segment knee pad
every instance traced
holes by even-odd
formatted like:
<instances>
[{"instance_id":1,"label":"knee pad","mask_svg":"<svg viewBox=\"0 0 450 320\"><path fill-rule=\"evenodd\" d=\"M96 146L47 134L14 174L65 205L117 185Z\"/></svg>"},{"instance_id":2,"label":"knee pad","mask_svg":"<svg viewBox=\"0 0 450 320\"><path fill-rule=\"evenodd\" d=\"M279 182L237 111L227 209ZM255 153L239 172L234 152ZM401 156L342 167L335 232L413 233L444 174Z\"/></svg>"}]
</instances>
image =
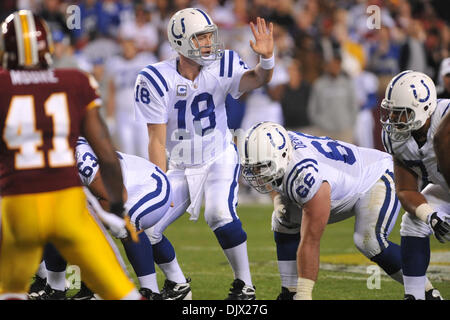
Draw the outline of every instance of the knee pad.
<instances>
[{"instance_id":1,"label":"knee pad","mask_svg":"<svg viewBox=\"0 0 450 320\"><path fill-rule=\"evenodd\" d=\"M382 250L378 241L376 237L370 236L370 238L367 237L367 233L366 235L356 232L355 232L353 236L355 246L363 255L370 259L380 253Z\"/></svg>"},{"instance_id":2,"label":"knee pad","mask_svg":"<svg viewBox=\"0 0 450 320\"><path fill-rule=\"evenodd\" d=\"M402 217L401 227L400 230L400 235L403 237L417 237L422 238L430 236L433 233L429 225L410 213L406 212Z\"/></svg>"}]
</instances>

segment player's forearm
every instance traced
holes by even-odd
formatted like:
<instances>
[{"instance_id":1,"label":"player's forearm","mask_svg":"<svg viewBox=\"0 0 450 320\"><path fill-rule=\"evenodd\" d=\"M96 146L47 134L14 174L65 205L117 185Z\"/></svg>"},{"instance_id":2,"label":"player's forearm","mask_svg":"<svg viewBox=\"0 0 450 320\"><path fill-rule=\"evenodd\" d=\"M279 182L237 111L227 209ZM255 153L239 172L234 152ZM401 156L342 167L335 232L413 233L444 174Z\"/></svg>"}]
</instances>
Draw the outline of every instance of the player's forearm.
<instances>
[{"instance_id":1,"label":"player's forearm","mask_svg":"<svg viewBox=\"0 0 450 320\"><path fill-rule=\"evenodd\" d=\"M123 194L123 182L121 168L118 160L115 155L110 159L105 160L105 159L99 160L100 171L101 177L108 195L110 207L115 205L124 203Z\"/></svg>"},{"instance_id":2,"label":"player's forearm","mask_svg":"<svg viewBox=\"0 0 450 320\"><path fill-rule=\"evenodd\" d=\"M260 63L258 63L254 69L255 74L255 78L258 84L258 87L260 87L264 85L269 83L272 77L274 69L266 69L261 65L261 61Z\"/></svg>"},{"instance_id":3,"label":"player's forearm","mask_svg":"<svg viewBox=\"0 0 450 320\"><path fill-rule=\"evenodd\" d=\"M411 214L415 215L416 209L421 205L427 202L426 198L419 192L418 191L408 190L397 190L396 192L400 202L405 211L406 211Z\"/></svg>"},{"instance_id":4,"label":"player's forearm","mask_svg":"<svg viewBox=\"0 0 450 320\"><path fill-rule=\"evenodd\" d=\"M319 269L320 253L320 241L308 241L302 238L297 254L297 262L298 276L304 278L316 281L318 274Z\"/></svg>"},{"instance_id":5,"label":"player's forearm","mask_svg":"<svg viewBox=\"0 0 450 320\"><path fill-rule=\"evenodd\" d=\"M444 177L446 181L448 186L450 186L450 159L449 155L450 145L450 117L448 114L441 123L433 139L434 148L437 160L438 168Z\"/></svg>"},{"instance_id":6,"label":"player's forearm","mask_svg":"<svg viewBox=\"0 0 450 320\"><path fill-rule=\"evenodd\" d=\"M150 141L148 148L149 154L149 160L163 170L163 172L167 172L167 159L164 145L157 141Z\"/></svg>"}]
</instances>

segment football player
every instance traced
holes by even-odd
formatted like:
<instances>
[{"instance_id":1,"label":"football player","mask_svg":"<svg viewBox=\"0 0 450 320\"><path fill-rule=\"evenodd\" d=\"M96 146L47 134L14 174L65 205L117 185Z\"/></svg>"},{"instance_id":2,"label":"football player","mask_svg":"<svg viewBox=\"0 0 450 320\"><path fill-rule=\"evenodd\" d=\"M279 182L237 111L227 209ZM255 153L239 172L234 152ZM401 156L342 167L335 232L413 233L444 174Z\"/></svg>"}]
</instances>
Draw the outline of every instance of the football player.
<instances>
[{"instance_id":1,"label":"football player","mask_svg":"<svg viewBox=\"0 0 450 320\"><path fill-rule=\"evenodd\" d=\"M172 211L172 216L156 224L152 238L153 243L158 243L163 230L172 222L186 211L190 213L192 221L198 219L203 198L205 202L204 216L207 223L214 233L234 273L234 280L227 299L250 300L255 298L255 291L252 282L247 253L247 236L236 212L239 168L238 154L227 126L227 118L224 101L229 93L234 98L240 97L243 93L259 87L270 82L274 67L273 44L273 26L271 22L267 27L264 19L258 18L256 25L249 23L256 41L250 41L250 45L254 52L260 56L260 61L254 69L249 69L236 52L231 50L224 50L218 38L218 28L207 13L198 8L188 8L176 12L169 21L167 29L169 42L173 49L178 53L177 57L147 66L138 75L135 86L135 108L136 120L147 123L149 139L149 159L164 170L169 162L167 174L174 190L174 204L180 209Z\"/></svg>"},{"instance_id":2,"label":"football player","mask_svg":"<svg viewBox=\"0 0 450 320\"><path fill-rule=\"evenodd\" d=\"M444 129L449 120L448 116L450 103L449 99L437 99L435 86L431 78L420 72L408 70L400 73L392 79L386 89L385 96L381 105L382 140L385 148L394 158L394 165L396 192L403 207L406 211L402 218L401 229L402 264L405 294L405 299L420 300L427 298L424 294L426 283L425 274L429 264L430 256L429 236L433 234L442 243L450 240L450 196L449 187L442 173L438 168L436 159L448 157L448 149L437 149L444 154L437 155L433 147L433 140L441 121ZM441 298L435 289L435 298ZM441 136L437 142L448 137Z\"/></svg>"},{"instance_id":3,"label":"football player","mask_svg":"<svg viewBox=\"0 0 450 320\"><path fill-rule=\"evenodd\" d=\"M29 10L20 10L8 16L1 25L0 50L0 59L3 68L0 72L0 167L1 211L0 274L0 296L5 299L25 299L31 278L38 268L45 243L51 242L71 264L80 266L87 284L104 299L138 299L142 297L123 269L123 265L103 229L90 214L86 206L86 198L78 176L74 151L77 138L82 133L96 152L110 202L108 211L123 219L123 183L120 165L115 153L107 130L98 111L101 104L97 91L97 85L93 78L77 70L67 69L51 69L52 40L45 22Z\"/></svg>"},{"instance_id":4,"label":"football player","mask_svg":"<svg viewBox=\"0 0 450 320\"><path fill-rule=\"evenodd\" d=\"M130 240L126 233L121 231L112 234L121 240L128 258L137 276L140 286L140 293L149 300L190 300L192 297L189 280L185 278L178 264L173 247L168 239L164 237L164 245L156 248L154 253L146 232L151 232L150 228L166 214L171 208L172 195L170 185L166 176L159 168L145 159L133 155L117 152L117 156L120 162L125 186L125 207L132 223L139 233L139 241L136 243ZM79 175L83 185L88 187L90 191L99 201L103 208L108 208L108 195L103 184L97 157L85 138L79 137L75 153ZM44 254L45 263L48 275L45 293L37 299L44 300L56 299L60 297L65 297L64 289L66 264L53 247L47 247ZM159 293L154 264L154 254L167 278L163 290ZM95 296L83 283L82 288L72 299L77 300L84 300ZM91 207L91 210L97 211L102 209ZM175 289L173 283L180 283Z\"/></svg>"},{"instance_id":5,"label":"football player","mask_svg":"<svg viewBox=\"0 0 450 320\"><path fill-rule=\"evenodd\" d=\"M255 125L240 139L238 144L243 168L243 177L253 188L262 193L276 192L280 195L274 197L275 210L272 217L272 221L283 288L278 299L312 299L312 293L319 269L320 240L327 224L338 222L355 215L354 242L359 251L382 268L390 277L401 283L402 279L400 246L387 239L396 221L400 206L394 190L393 163L390 155L377 150L362 148L326 137L316 137L297 132L287 131L280 125L270 122L263 122Z\"/></svg>"}]
</instances>

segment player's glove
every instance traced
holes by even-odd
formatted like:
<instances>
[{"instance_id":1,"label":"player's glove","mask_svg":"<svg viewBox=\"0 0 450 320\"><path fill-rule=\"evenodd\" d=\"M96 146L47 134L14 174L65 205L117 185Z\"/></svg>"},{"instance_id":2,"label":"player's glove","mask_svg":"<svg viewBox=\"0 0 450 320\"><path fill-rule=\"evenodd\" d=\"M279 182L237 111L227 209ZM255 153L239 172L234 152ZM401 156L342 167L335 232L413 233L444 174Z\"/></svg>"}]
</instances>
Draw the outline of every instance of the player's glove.
<instances>
[{"instance_id":1,"label":"player's glove","mask_svg":"<svg viewBox=\"0 0 450 320\"><path fill-rule=\"evenodd\" d=\"M124 215L124 208L123 203L114 204L110 206L110 211L115 211L112 213L108 212L103 209L93 194L89 190L86 186L84 189L88 202L90 206L97 214L100 219L107 227L111 232L111 234L117 238L121 239L130 238L135 242L139 242L137 231L131 223L128 215Z\"/></svg>"},{"instance_id":2,"label":"player's glove","mask_svg":"<svg viewBox=\"0 0 450 320\"><path fill-rule=\"evenodd\" d=\"M446 220L446 214L445 214L441 212L435 212L431 214L428 217L427 221L430 226L432 229L434 234L438 241L442 242L440 243L445 243L445 241L450 241L450 225Z\"/></svg>"},{"instance_id":3,"label":"player's glove","mask_svg":"<svg viewBox=\"0 0 450 320\"><path fill-rule=\"evenodd\" d=\"M273 200L275 217L280 225L281 225L287 228L292 229L298 228L300 225L296 223L291 221L290 213L287 209L287 203L283 200L282 196L278 194L278 195L275 196Z\"/></svg>"}]
</instances>

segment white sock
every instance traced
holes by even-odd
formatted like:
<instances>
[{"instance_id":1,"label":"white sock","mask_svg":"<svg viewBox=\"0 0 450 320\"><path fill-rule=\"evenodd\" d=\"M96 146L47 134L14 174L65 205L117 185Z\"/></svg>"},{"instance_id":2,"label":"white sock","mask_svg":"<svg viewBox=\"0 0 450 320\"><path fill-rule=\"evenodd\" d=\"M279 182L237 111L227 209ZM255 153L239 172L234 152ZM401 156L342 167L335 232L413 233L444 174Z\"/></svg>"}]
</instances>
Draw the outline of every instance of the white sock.
<instances>
[{"instance_id":1,"label":"white sock","mask_svg":"<svg viewBox=\"0 0 450 320\"><path fill-rule=\"evenodd\" d=\"M252 283L249 265L248 258L247 249L247 245L245 241L243 243L235 247L224 250L224 252L233 270L235 278L244 281L245 284L252 287Z\"/></svg>"},{"instance_id":2,"label":"white sock","mask_svg":"<svg viewBox=\"0 0 450 320\"><path fill-rule=\"evenodd\" d=\"M65 271L61 272L55 272L47 270L47 282L50 286L52 289L57 290L64 291L65 289L66 272Z\"/></svg>"},{"instance_id":3,"label":"white sock","mask_svg":"<svg viewBox=\"0 0 450 320\"><path fill-rule=\"evenodd\" d=\"M121 299L122 300L141 300L143 298L141 294L135 289L134 288L131 292Z\"/></svg>"},{"instance_id":4,"label":"white sock","mask_svg":"<svg viewBox=\"0 0 450 320\"><path fill-rule=\"evenodd\" d=\"M160 292L158 287L156 273L154 273L144 276L138 277L139 282L141 287L147 288L151 290L155 293L159 293Z\"/></svg>"},{"instance_id":5,"label":"white sock","mask_svg":"<svg viewBox=\"0 0 450 320\"><path fill-rule=\"evenodd\" d=\"M404 284L405 294L409 294L414 296L416 300L425 300L425 288L426 276L415 277L405 276L404 274L403 278L404 280Z\"/></svg>"},{"instance_id":6,"label":"white sock","mask_svg":"<svg viewBox=\"0 0 450 320\"><path fill-rule=\"evenodd\" d=\"M280 275L282 288L283 287L287 287L285 288L292 289L293 287L294 291L295 291L297 287L297 281L298 277L297 272L297 264L296 260L291 260L289 261L278 261L278 267Z\"/></svg>"},{"instance_id":7,"label":"white sock","mask_svg":"<svg viewBox=\"0 0 450 320\"><path fill-rule=\"evenodd\" d=\"M176 256L173 260L167 263L162 264L158 264L158 266L163 272L168 280L172 281L176 283L186 283L186 278L183 273L179 265Z\"/></svg>"},{"instance_id":8,"label":"white sock","mask_svg":"<svg viewBox=\"0 0 450 320\"><path fill-rule=\"evenodd\" d=\"M46 279L47 277L47 270L45 264L45 263L46 262L42 261L39 266L38 271L37 270L36 275L43 279Z\"/></svg>"}]
</instances>

